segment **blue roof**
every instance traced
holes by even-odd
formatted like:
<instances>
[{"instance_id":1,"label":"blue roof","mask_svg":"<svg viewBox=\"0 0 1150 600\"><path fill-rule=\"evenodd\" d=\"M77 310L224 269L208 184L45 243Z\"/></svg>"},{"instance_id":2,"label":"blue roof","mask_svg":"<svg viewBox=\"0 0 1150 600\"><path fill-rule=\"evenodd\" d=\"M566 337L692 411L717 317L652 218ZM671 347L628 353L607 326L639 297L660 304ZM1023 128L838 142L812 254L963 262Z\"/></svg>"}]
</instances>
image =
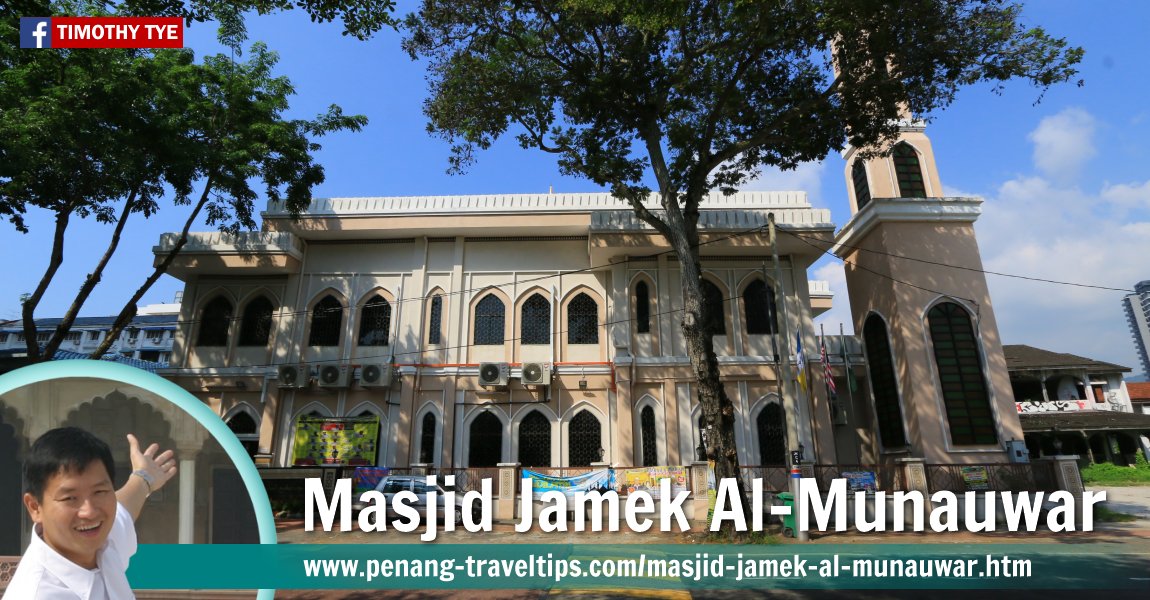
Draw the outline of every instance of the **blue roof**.
<instances>
[{"instance_id":1,"label":"blue roof","mask_svg":"<svg viewBox=\"0 0 1150 600\"><path fill-rule=\"evenodd\" d=\"M139 315L133 318L128 327L147 328L174 328L179 316L175 314L161 314L159 315ZM105 327L110 328L116 320L117 316L101 316L99 317L77 317L72 324L72 330L91 327ZM63 318L43 318L34 320L38 329L54 328L62 322ZM0 330L19 332L23 330L22 322L15 321L0 322Z\"/></svg>"},{"instance_id":2,"label":"blue roof","mask_svg":"<svg viewBox=\"0 0 1150 600\"><path fill-rule=\"evenodd\" d=\"M133 367L153 373L158 369L168 366L163 363L148 361L126 357L120 354L112 353L104 356L101 360L122 364ZM67 360L88 359L89 355L72 351L62 350L58 350L51 360Z\"/></svg>"}]
</instances>

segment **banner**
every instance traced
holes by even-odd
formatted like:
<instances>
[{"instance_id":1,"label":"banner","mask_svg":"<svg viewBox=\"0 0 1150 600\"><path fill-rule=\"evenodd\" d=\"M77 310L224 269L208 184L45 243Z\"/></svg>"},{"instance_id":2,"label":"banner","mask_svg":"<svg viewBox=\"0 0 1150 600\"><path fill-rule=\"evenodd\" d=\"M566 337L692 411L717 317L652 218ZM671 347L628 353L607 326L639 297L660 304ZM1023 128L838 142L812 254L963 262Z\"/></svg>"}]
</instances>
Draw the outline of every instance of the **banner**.
<instances>
[{"instance_id":1,"label":"banner","mask_svg":"<svg viewBox=\"0 0 1150 600\"><path fill-rule=\"evenodd\" d=\"M681 466L655 466L651 467L645 467L621 469L614 469L614 483L612 487L621 495L625 495L635 491L645 491L654 499L660 498L660 481L668 478L671 482L671 490L672 496L688 489L687 484L688 476L687 467Z\"/></svg>"},{"instance_id":2,"label":"banner","mask_svg":"<svg viewBox=\"0 0 1150 600\"><path fill-rule=\"evenodd\" d=\"M379 432L379 420L377 416L347 418L299 417L296 426L293 450L293 465L298 466L331 465L373 465L376 461Z\"/></svg>"},{"instance_id":3,"label":"banner","mask_svg":"<svg viewBox=\"0 0 1150 600\"><path fill-rule=\"evenodd\" d=\"M522 477L531 479L533 496L538 499L546 491L562 491L566 497L573 497L576 492L585 492L595 490L605 492L613 488L613 476L610 469L601 469L580 475L569 477L553 476L525 469L522 472Z\"/></svg>"},{"instance_id":4,"label":"banner","mask_svg":"<svg viewBox=\"0 0 1150 600\"><path fill-rule=\"evenodd\" d=\"M374 490L383 478L387 476L389 472L389 468L383 467L357 467L354 472L353 477L353 486L356 497L367 491Z\"/></svg>"}]
</instances>

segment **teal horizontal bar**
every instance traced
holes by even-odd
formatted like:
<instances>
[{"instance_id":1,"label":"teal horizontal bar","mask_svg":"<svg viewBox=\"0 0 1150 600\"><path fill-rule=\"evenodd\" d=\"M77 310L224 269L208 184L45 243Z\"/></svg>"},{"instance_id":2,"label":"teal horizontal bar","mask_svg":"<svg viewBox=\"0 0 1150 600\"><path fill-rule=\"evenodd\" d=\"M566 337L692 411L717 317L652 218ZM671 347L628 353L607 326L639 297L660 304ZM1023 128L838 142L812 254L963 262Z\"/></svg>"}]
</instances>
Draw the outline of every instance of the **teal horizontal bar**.
<instances>
[{"instance_id":1,"label":"teal horizontal bar","mask_svg":"<svg viewBox=\"0 0 1150 600\"><path fill-rule=\"evenodd\" d=\"M937 544L763 545L599 545L525 544L465 545L455 544L296 544L288 545L141 545L127 576L135 589L589 589L617 587L648 589L730 589L751 588L836 589L1150 589L1150 554L1139 544ZM1029 561L1029 576L1022 575L1020 561ZM939 576L944 562L951 575ZM597 564L601 576L593 576L592 565ZM979 572L998 576L970 577ZM309 565L319 575L308 576Z\"/></svg>"}]
</instances>

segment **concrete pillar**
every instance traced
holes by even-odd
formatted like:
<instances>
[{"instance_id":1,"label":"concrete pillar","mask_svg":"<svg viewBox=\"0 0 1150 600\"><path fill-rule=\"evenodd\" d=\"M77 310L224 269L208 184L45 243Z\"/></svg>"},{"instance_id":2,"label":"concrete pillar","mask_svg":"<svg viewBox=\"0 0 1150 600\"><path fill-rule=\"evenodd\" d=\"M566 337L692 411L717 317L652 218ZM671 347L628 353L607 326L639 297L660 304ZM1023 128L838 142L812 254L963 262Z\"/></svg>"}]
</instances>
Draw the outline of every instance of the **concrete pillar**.
<instances>
[{"instance_id":1,"label":"concrete pillar","mask_svg":"<svg viewBox=\"0 0 1150 600\"><path fill-rule=\"evenodd\" d=\"M709 463L697 461L689 464L689 474L694 515L694 520L706 524L710 506L709 481Z\"/></svg>"},{"instance_id":2,"label":"concrete pillar","mask_svg":"<svg viewBox=\"0 0 1150 600\"><path fill-rule=\"evenodd\" d=\"M499 476L494 519L507 521L514 520L517 506L515 493L518 481L520 463L498 463Z\"/></svg>"},{"instance_id":3,"label":"concrete pillar","mask_svg":"<svg viewBox=\"0 0 1150 600\"><path fill-rule=\"evenodd\" d=\"M1069 491L1074 498L1075 514L1077 524L1082 522L1082 502L1084 487L1082 482L1078 465L1079 455L1058 455L1051 458L1055 464L1055 475L1059 490Z\"/></svg>"},{"instance_id":4,"label":"concrete pillar","mask_svg":"<svg viewBox=\"0 0 1150 600\"><path fill-rule=\"evenodd\" d=\"M412 475L420 477L425 477L428 473L430 469L434 466L432 463L412 463L411 466Z\"/></svg>"},{"instance_id":5,"label":"concrete pillar","mask_svg":"<svg viewBox=\"0 0 1150 600\"><path fill-rule=\"evenodd\" d=\"M195 544L194 536L195 514L195 495L196 463L195 459L181 459L178 466L179 482L178 529L178 544Z\"/></svg>"},{"instance_id":6,"label":"concrete pillar","mask_svg":"<svg viewBox=\"0 0 1150 600\"><path fill-rule=\"evenodd\" d=\"M929 484L926 476L924 458L900 458L895 460L895 464L900 464L903 470L902 476L905 488L905 491L918 491L922 493L924 497L929 498Z\"/></svg>"}]
</instances>

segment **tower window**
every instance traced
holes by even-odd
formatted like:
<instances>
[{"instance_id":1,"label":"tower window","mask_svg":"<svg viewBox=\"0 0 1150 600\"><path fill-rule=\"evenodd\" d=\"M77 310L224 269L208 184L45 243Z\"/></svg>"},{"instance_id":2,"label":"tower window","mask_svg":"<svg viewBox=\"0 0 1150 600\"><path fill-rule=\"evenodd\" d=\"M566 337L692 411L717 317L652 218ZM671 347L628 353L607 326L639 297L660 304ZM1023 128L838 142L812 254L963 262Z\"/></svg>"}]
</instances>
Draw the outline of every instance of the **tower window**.
<instances>
[{"instance_id":1,"label":"tower window","mask_svg":"<svg viewBox=\"0 0 1150 600\"><path fill-rule=\"evenodd\" d=\"M852 167L851 176L856 199L857 209L860 210L871 201L871 195L864 161L860 160L855 161ZM917 165L917 157L915 160Z\"/></svg>"},{"instance_id":2,"label":"tower window","mask_svg":"<svg viewBox=\"0 0 1150 600\"><path fill-rule=\"evenodd\" d=\"M952 440L955 445L997 445L998 439L977 340L970 316L964 308L952 302L944 302L931 309L928 314L928 323Z\"/></svg>"},{"instance_id":3,"label":"tower window","mask_svg":"<svg viewBox=\"0 0 1150 600\"><path fill-rule=\"evenodd\" d=\"M900 196L906 198L926 198L926 193L923 175L917 153L911 145L905 142L900 142L894 147L892 158L895 168Z\"/></svg>"},{"instance_id":4,"label":"tower window","mask_svg":"<svg viewBox=\"0 0 1150 600\"><path fill-rule=\"evenodd\" d=\"M872 314L866 320L863 332L867 355L867 365L872 388L880 438L883 447L887 449L901 448L907 445L898 395L896 377L893 365L888 333L884 321L877 315Z\"/></svg>"}]
</instances>

